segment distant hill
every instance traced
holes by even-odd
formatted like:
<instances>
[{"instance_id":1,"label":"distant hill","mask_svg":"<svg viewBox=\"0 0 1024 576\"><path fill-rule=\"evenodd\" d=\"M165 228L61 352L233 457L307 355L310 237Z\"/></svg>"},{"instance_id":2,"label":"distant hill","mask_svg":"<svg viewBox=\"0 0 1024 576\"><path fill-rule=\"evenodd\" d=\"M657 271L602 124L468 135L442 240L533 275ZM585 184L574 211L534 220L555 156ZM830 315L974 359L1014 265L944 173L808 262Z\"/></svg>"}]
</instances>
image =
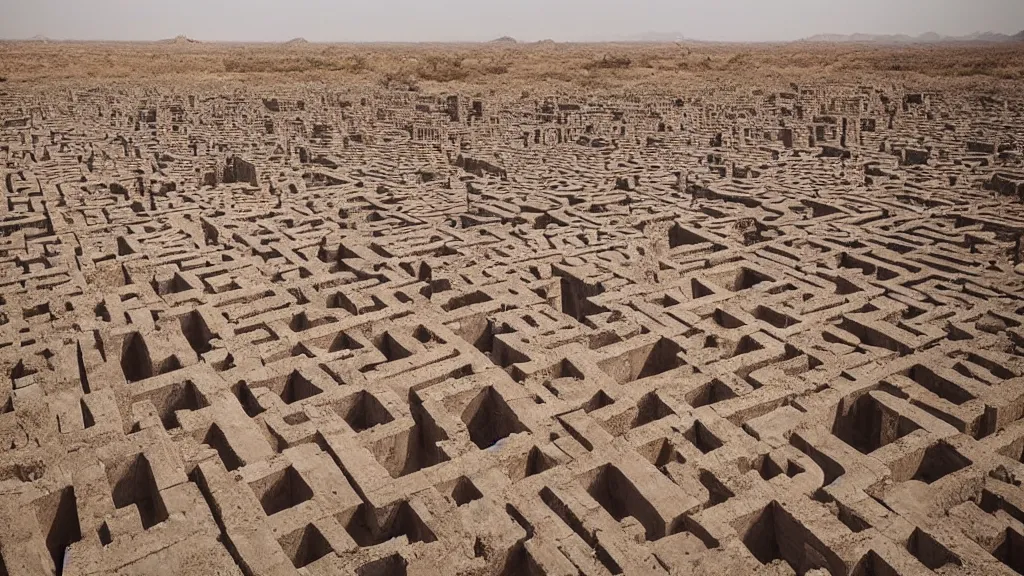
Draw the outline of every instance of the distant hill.
<instances>
[{"instance_id":1,"label":"distant hill","mask_svg":"<svg viewBox=\"0 0 1024 576\"><path fill-rule=\"evenodd\" d=\"M1000 42L1013 41L1015 37L999 33L987 32L982 33L975 33L961 37L953 37L952 40L974 41L985 42Z\"/></svg>"},{"instance_id":2,"label":"distant hill","mask_svg":"<svg viewBox=\"0 0 1024 576\"><path fill-rule=\"evenodd\" d=\"M989 32L978 32L962 36L947 36L938 34L934 32L929 32L916 36L902 35L884 35L859 33L846 35L836 34L820 34L806 38L800 41L807 42L838 43L868 43L891 44L918 44L941 43L970 42L980 42L997 43L1024 40L1024 31L1016 35L1010 36L1005 34Z\"/></svg>"},{"instance_id":3,"label":"distant hill","mask_svg":"<svg viewBox=\"0 0 1024 576\"><path fill-rule=\"evenodd\" d=\"M1024 30L1021 31L1013 36L1014 40L1019 41L1024 41Z\"/></svg>"},{"instance_id":4,"label":"distant hill","mask_svg":"<svg viewBox=\"0 0 1024 576\"><path fill-rule=\"evenodd\" d=\"M301 37L297 37L287 41L283 44L288 45L304 45L310 43L306 39Z\"/></svg>"},{"instance_id":5,"label":"distant hill","mask_svg":"<svg viewBox=\"0 0 1024 576\"><path fill-rule=\"evenodd\" d=\"M518 43L516 39L512 37L508 36L503 36L493 40L489 43L498 44L516 44Z\"/></svg>"},{"instance_id":6,"label":"distant hill","mask_svg":"<svg viewBox=\"0 0 1024 576\"><path fill-rule=\"evenodd\" d=\"M159 41L160 43L171 44L185 45L186 44L197 44L201 42L190 38L184 35L179 35L172 39L167 39Z\"/></svg>"}]
</instances>

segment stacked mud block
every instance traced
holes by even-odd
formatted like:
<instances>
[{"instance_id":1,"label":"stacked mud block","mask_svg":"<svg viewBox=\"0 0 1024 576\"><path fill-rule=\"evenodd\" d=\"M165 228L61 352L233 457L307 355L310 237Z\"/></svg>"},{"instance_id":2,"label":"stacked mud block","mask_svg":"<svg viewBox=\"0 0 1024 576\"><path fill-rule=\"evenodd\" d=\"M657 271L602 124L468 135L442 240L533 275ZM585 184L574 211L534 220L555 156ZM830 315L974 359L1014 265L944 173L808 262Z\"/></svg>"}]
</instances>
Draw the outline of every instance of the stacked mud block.
<instances>
[{"instance_id":1,"label":"stacked mud block","mask_svg":"<svg viewBox=\"0 0 1024 576\"><path fill-rule=\"evenodd\" d=\"M1024 572L1024 386L1020 180L1020 95L981 96L947 88L824 83L804 86L699 85L676 94L562 95L528 101L499 89L486 96L317 85L135 88L11 86L0 99L0 481L0 575L613 574L1008 574Z\"/></svg>"}]
</instances>

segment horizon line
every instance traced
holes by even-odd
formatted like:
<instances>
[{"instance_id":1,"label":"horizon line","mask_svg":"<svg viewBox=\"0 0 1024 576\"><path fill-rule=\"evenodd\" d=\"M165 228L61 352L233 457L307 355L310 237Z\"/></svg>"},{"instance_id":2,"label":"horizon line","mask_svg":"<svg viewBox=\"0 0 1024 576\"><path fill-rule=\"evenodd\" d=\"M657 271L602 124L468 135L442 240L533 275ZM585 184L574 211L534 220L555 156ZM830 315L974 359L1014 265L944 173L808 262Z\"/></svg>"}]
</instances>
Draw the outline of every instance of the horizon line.
<instances>
[{"instance_id":1,"label":"horizon line","mask_svg":"<svg viewBox=\"0 0 1024 576\"><path fill-rule=\"evenodd\" d=\"M993 38L1012 39L1024 35L1024 29L1014 34L989 31L953 36L930 31L915 35L904 33L891 33L885 34L857 32L847 34L839 33L819 33L797 39L779 40L712 40L688 37L681 33L651 31L611 38L601 38L577 40L557 40L550 38L535 40L521 40L511 35L506 35L486 40L477 39L439 40L391 40L385 39L363 40L310 40L300 36L284 40L235 40L201 39L183 35L153 39L114 39L52 38L41 34L25 38L0 38L0 42L11 43L24 42L145 44L271 44L275 45L328 44L354 45L395 44L407 45L428 44L514 44L525 45L546 43L565 44L656 44L679 43L714 44L787 44L804 42L819 43L883 43L906 44L991 43Z\"/></svg>"}]
</instances>

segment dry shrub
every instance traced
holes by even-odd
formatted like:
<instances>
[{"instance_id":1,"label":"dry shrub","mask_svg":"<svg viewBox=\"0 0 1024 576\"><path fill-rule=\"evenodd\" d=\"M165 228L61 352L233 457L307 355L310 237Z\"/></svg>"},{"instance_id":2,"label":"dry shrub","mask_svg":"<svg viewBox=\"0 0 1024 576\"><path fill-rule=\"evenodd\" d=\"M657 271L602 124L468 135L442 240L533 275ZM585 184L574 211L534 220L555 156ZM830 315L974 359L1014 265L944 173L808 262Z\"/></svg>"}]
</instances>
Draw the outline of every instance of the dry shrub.
<instances>
[{"instance_id":1,"label":"dry shrub","mask_svg":"<svg viewBox=\"0 0 1024 576\"><path fill-rule=\"evenodd\" d=\"M411 91L420 91L417 78L408 72L384 72L378 80L378 85L383 88L388 90Z\"/></svg>"},{"instance_id":2,"label":"dry shrub","mask_svg":"<svg viewBox=\"0 0 1024 576\"><path fill-rule=\"evenodd\" d=\"M561 44L547 43L508 45L478 44L412 45L149 43L40 43L0 42L0 75L16 82L83 78L136 80L149 77L200 78L240 77L249 74L277 75L283 78L374 81L398 89L416 88L420 82L493 84L497 80L515 90L546 82L591 86L628 87L646 83L664 88L674 84L691 84L697 80L711 82L746 82L773 76L786 83L810 81L837 74L853 82L885 76L897 81L912 75L940 78L961 78L973 82L997 79L1016 81L1024 79L1024 53L1017 44L889 47L879 46L796 43L781 45L677 44Z\"/></svg>"},{"instance_id":3,"label":"dry shrub","mask_svg":"<svg viewBox=\"0 0 1024 576\"><path fill-rule=\"evenodd\" d=\"M545 71L538 77L543 80L552 80L564 82L572 82L576 77L572 72L568 70L553 69Z\"/></svg>"},{"instance_id":4,"label":"dry shrub","mask_svg":"<svg viewBox=\"0 0 1024 576\"><path fill-rule=\"evenodd\" d=\"M446 55L429 55L416 67L416 75L421 79L431 81L442 82L459 81L464 80L469 76L469 72L462 64L462 59L456 56Z\"/></svg>"},{"instance_id":5,"label":"dry shrub","mask_svg":"<svg viewBox=\"0 0 1024 576\"><path fill-rule=\"evenodd\" d=\"M490 76L508 74L511 68L510 64L504 61L481 61L474 58L465 58L459 54L443 53L445 54L428 54L420 60L411 72L419 80L439 82L465 81Z\"/></svg>"},{"instance_id":6,"label":"dry shrub","mask_svg":"<svg viewBox=\"0 0 1024 576\"><path fill-rule=\"evenodd\" d=\"M1024 53L1014 44L971 47L951 46L938 46L916 47L898 50L874 47L837 53L835 70L858 70L868 72L910 72L936 77L964 77L977 76L1012 79L1020 78L1024 59Z\"/></svg>"},{"instance_id":7,"label":"dry shrub","mask_svg":"<svg viewBox=\"0 0 1024 576\"><path fill-rule=\"evenodd\" d=\"M740 65L750 61L751 53L745 51L743 52L739 52L735 54L726 60L726 65L731 66Z\"/></svg>"},{"instance_id":8,"label":"dry shrub","mask_svg":"<svg viewBox=\"0 0 1024 576\"><path fill-rule=\"evenodd\" d=\"M342 57L335 57L319 55L271 54L258 56L250 55L234 55L224 58L224 71L232 73L283 73L317 71L341 71L355 73L360 73L369 70L365 56L357 55Z\"/></svg>"},{"instance_id":9,"label":"dry shrub","mask_svg":"<svg viewBox=\"0 0 1024 576\"><path fill-rule=\"evenodd\" d=\"M594 60L584 64L583 68L589 71L604 69L629 69L633 62L631 58L621 54L615 55L604 55L602 58Z\"/></svg>"}]
</instances>

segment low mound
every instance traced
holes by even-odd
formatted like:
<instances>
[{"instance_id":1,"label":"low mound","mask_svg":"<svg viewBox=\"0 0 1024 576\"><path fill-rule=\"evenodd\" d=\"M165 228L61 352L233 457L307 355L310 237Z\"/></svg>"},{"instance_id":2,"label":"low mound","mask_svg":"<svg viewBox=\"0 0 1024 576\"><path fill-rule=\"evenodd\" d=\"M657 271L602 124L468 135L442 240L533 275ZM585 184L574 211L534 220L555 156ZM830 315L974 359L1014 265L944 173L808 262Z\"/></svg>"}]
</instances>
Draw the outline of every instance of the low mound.
<instances>
[{"instance_id":1,"label":"low mound","mask_svg":"<svg viewBox=\"0 0 1024 576\"><path fill-rule=\"evenodd\" d=\"M179 35L172 39L163 40L160 42L164 43L181 45L192 44L197 44L201 42L190 38L184 35Z\"/></svg>"}]
</instances>

